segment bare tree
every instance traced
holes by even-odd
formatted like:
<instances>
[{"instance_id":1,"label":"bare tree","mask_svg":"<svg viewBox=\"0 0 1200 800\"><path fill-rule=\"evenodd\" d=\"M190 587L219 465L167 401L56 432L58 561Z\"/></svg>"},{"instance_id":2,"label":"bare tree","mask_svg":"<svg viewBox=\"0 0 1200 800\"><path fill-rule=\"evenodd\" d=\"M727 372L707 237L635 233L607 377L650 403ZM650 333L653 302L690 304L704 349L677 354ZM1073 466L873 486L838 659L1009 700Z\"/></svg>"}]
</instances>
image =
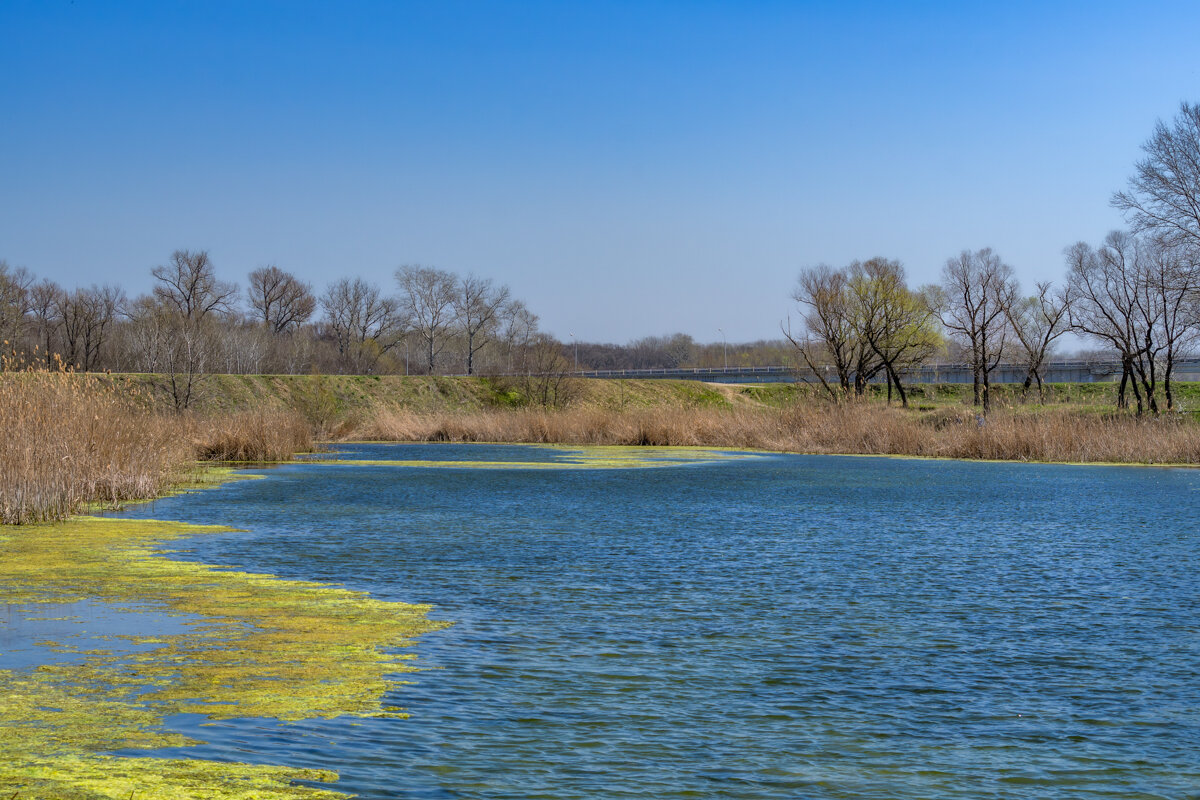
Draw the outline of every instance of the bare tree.
<instances>
[{"instance_id":1,"label":"bare tree","mask_svg":"<svg viewBox=\"0 0 1200 800\"><path fill-rule=\"evenodd\" d=\"M454 304L457 293L456 279L453 273L417 265L407 265L399 268L395 274L402 291L401 308L421 338L426 352L427 369L431 375L435 372L438 357L444 347L447 333L453 321Z\"/></svg>"},{"instance_id":2,"label":"bare tree","mask_svg":"<svg viewBox=\"0 0 1200 800\"><path fill-rule=\"evenodd\" d=\"M168 264L152 268L152 275L159 283L153 287L153 295L161 304L188 319L200 320L212 313L228 311L237 296L237 285L216 279L212 264L207 251L176 250L172 255Z\"/></svg>"},{"instance_id":3,"label":"bare tree","mask_svg":"<svg viewBox=\"0 0 1200 800\"><path fill-rule=\"evenodd\" d=\"M507 356L507 368L510 373L527 373L528 352L538 332L538 317L530 311L521 300L512 300L501 309L500 337Z\"/></svg>"},{"instance_id":4,"label":"bare tree","mask_svg":"<svg viewBox=\"0 0 1200 800\"><path fill-rule=\"evenodd\" d=\"M0 339L3 343L5 350L17 351L21 349L25 331L26 316L31 309L30 300L30 289L34 281L33 275L23 268L11 268L6 261L0 260Z\"/></svg>"},{"instance_id":5,"label":"bare tree","mask_svg":"<svg viewBox=\"0 0 1200 800\"><path fill-rule=\"evenodd\" d=\"M509 290L507 286L494 287L492 280L469 275L458 280L456 290L452 298L452 305L456 315L458 326L465 338L468 375L474 374L476 353L492 341L499 326L501 312L509 302Z\"/></svg>"},{"instance_id":6,"label":"bare tree","mask_svg":"<svg viewBox=\"0 0 1200 800\"><path fill-rule=\"evenodd\" d=\"M48 279L44 279L30 287L29 293L31 312L35 327L34 337L37 343L34 349L40 349L47 368L53 367L56 351L54 345L60 322L57 311L58 297L65 292L58 284Z\"/></svg>"},{"instance_id":7,"label":"bare tree","mask_svg":"<svg viewBox=\"0 0 1200 800\"><path fill-rule=\"evenodd\" d=\"M1016 301L1017 289L1012 268L988 247L974 252L964 250L957 256L948 260L943 268L941 320L952 339L956 339L969 353L973 379L973 404L982 405L985 415L990 408L990 375L1004 357L1009 331L1007 309Z\"/></svg>"},{"instance_id":8,"label":"bare tree","mask_svg":"<svg viewBox=\"0 0 1200 800\"><path fill-rule=\"evenodd\" d=\"M856 314L863 338L882 364L888 383L888 400L891 401L893 388L899 393L902 405L907 407L907 394L901 381L901 372L925 361L938 347L940 339L935 327L936 313L927 296L910 290L907 286L903 266L897 261L874 257L866 262L853 262L848 268L848 284L857 306Z\"/></svg>"},{"instance_id":9,"label":"bare tree","mask_svg":"<svg viewBox=\"0 0 1200 800\"><path fill-rule=\"evenodd\" d=\"M92 287L88 289L79 288L71 292L59 291L53 302L53 308L65 347L64 359L68 365L85 372L94 370L111 328L121 310L125 298L122 290L114 286Z\"/></svg>"},{"instance_id":10,"label":"bare tree","mask_svg":"<svg viewBox=\"0 0 1200 800\"><path fill-rule=\"evenodd\" d=\"M269 352L277 336L257 321L243 316L227 315L220 325L213 325L213 353L212 364L215 370L228 374L261 374Z\"/></svg>"},{"instance_id":11,"label":"bare tree","mask_svg":"<svg viewBox=\"0 0 1200 800\"><path fill-rule=\"evenodd\" d=\"M159 373L162 367L163 338L167 332L162 320L165 315L161 306L152 295L141 295L127 303L124 311L126 320L125 332L131 357L130 363L133 371L145 373Z\"/></svg>"},{"instance_id":12,"label":"bare tree","mask_svg":"<svg viewBox=\"0 0 1200 800\"><path fill-rule=\"evenodd\" d=\"M165 334L159 339L163 346L162 357L162 376L160 380L164 381L176 410L186 410L197 400L204 385L213 351L213 340L207 327L202 320L190 319L169 309L160 309L161 322L165 327Z\"/></svg>"},{"instance_id":13,"label":"bare tree","mask_svg":"<svg viewBox=\"0 0 1200 800\"><path fill-rule=\"evenodd\" d=\"M803 338L793 335L789 326L784 329L784 334L833 399L838 400L848 395L852 385L857 396L864 394L867 383L883 368L883 363L865 339L859 315L860 306L850 286L847 270L834 270L824 264L801 272L791 298L801 306L806 329ZM824 369L831 365L837 376L838 390L834 389L825 378Z\"/></svg>"},{"instance_id":14,"label":"bare tree","mask_svg":"<svg viewBox=\"0 0 1200 800\"><path fill-rule=\"evenodd\" d=\"M142 296L128 304L126 312L134 345L138 349L137 360L143 371L155 374L154 386L157 390L166 394L177 410L182 411L192 406L200 395L213 351L213 337L207 320L187 317L175 306L152 296Z\"/></svg>"},{"instance_id":15,"label":"bare tree","mask_svg":"<svg viewBox=\"0 0 1200 800\"><path fill-rule=\"evenodd\" d=\"M1023 393L1027 393L1034 381L1036 381L1040 400L1045 400L1042 370L1052 350L1053 343L1069 330L1070 286L1053 295L1050 282L1036 283L1037 294L1011 303L1005 310L1011 330L1019 346L1026 369L1026 376L1023 383Z\"/></svg>"},{"instance_id":16,"label":"bare tree","mask_svg":"<svg viewBox=\"0 0 1200 800\"><path fill-rule=\"evenodd\" d=\"M253 270L249 275L248 299L255 316L273 333L280 334L294 330L309 320L316 308L316 301L310 285L299 280L293 275L273 265Z\"/></svg>"},{"instance_id":17,"label":"bare tree","mask_svg":"<svg viewBox=\"0 0 1200 800\"><path fill-rule=\"evenodd\" d=\"M1195 306L1197 264L1200 260L1200 105L1183 102L1170 126L1158 119L1152 137L1141 146L1145 157L1137 163L1126 190L1113 194L1112 205L1124 212L1136 233L1146 234L1142 240L1128 239L1132 246L1125 248L1107 243L1099 252L1101 258L1131 250L1139 257L1128 264L1136 267L1130 292L1138 319L1139 343L1136 352L1123 357L1126 367L1118 402L1123 402L1125 385L1130 369L1138 373L1151 411L1158 411L1153 393L1158 362L1163 363L1163 384L1168 410L1175 406L1171 380L1179 353L1193 341L1198 318Z\"/></svg>"},{"instance_id":18,"label":"bare tree","mask_svg":"<svg viewBox=\"0 0 1200 800\"><path fill-rule=\"evenodd\" d=\"M383 295L378 287L359 278L342 278L331 285L320 301L325 310L324 326L334 342L344 367L353 372L370 373L383 355L402 341L405 331L404 318L398 311L396 300Z\"/></svg>"},{"instance_id":19,"label":"bare tree","mask_svg":"<svg viewBox=\"0 0 1200 800\"><path fill-rule=\"evenodd\" d=\"M1122 362L1122 376L1118 390L1118 407L1126 407L1126 388L1132 387L1139 415L1148 405L1151 411L1158 411L1154 395L1154 361L1157 345L1154 341L1153 310L1146 307L1144 281L1141 274L1143 266L1137 240L1125 232L1114 231L1107 236L1104 245L1095 250L1082 241L1067 249L1068 283L1073 298L1069 313L1072 328L1109 346L1117 352ZM1143 388L1148 395L1143 400Z\"/></svg>"},{"instance_id":20,"label":"bare tree","mask_svg":"<svg viewBox=\"0 0 1200 800\"><path fill-rule=\"evenodd\" d=\"M1139 307L1151 336L1145 340L1148 353L1153 347L1156 359L1161 359L1164 394L1168 411L1174 409L1172 379L1176 363L1191 349L1200 333L1200 317L1197 313L1197 296L1200 291L1200 265L1197 260L1200 250L1172 240L1157 238L1143 241L1142 269L1138 273L1145 286L1139 292Z\"/></svg>"},{"instance_id":21,"label":"bare tree","mask_svg":"<svg viewBox=\"0 0 1200 800\"><path fill-rule=\"evenodd\" d=\"M1160 119L1151 138L1141 146L1146 157L1136 163L1135 172L1129 181L1128 189L1114 194L1111 204L1125 213L1135 231L1153 233L1173 244L1185 244L1193 248L1200 247L1200 105L1184 102L1170 127Z\"/></svg>"},{"instance_id":22,"label":"bare tree","mask_svg":"<svg viewBox=\"0 0 1200 800\"><path fill-rule=\"evenodd\" d=\"M563 344L544 332L534 336L528 351L528 370L523 379L525 397L529 402L545 407L561 407L569 403L574 396L575 380L572 376L572 363L563 353Z\"/></svg>"}]
</instances>

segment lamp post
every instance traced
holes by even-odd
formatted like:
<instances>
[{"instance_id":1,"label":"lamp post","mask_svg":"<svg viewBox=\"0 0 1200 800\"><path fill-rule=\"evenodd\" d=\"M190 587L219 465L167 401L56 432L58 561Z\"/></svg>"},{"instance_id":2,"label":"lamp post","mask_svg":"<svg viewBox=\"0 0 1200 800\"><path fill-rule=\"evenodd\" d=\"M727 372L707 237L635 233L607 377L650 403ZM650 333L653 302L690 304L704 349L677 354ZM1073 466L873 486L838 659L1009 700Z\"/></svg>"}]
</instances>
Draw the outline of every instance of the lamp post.
<instances>
[{"instance_id":1,"label":"lamp post","mask_svg":"<svg viewBox=\"0 0 1200 800\"><path fill-rule=\"evenodd\" d=\"M578 373L578 342L573 331L570 334L573 343L574 355L574 372Z\"/></svg>"},{"instance_id":2,"label":"lamp post","mask_svg":"<svg viewBox=\"0 0 1200 800\"><path fill-rule=\"evenodd\" d=\"M723 371L727 372L728 365L727 358L727 341L724 333L722 328L718 328L719 333L721 333L723 341L723 352L724 366Z\"/></svg>"}]
</instances>

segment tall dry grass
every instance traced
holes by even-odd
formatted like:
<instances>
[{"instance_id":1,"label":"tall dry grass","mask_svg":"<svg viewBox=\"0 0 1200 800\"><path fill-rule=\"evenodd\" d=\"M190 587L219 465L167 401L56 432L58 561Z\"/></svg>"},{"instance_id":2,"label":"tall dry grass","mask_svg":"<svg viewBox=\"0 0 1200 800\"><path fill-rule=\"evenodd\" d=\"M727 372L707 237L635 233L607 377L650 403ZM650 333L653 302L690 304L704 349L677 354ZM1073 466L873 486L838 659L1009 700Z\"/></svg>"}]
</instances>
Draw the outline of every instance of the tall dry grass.
<instances>
[{"instance_id":1,"label":"tall dry grass","mask_svg":"<svg viewBox=\"0 0 1200 800\"><path fill-rule=\"evenodd\" d=\"M0 523L15 524L61 519L93 503L114 507L124 501L153 497L193 476L197 459L280 460L312 446L308 428L298 415L284 412L249 412L206 418L156 412L149 400L97 377L58 372L27 370L5 372L0 388Z\"/></svg>"},{"instance_id":2,"label":"tall dry grass","mask_svg":"<svg viewBox=\"0 0 1200 800\"><path fill-rule=\"evenodd\" d=\"M710 409L682 407L617 411L597 409L540 410L526 409L424 414L383 409L346 434L346 438L405 441L510 442L631 445L705 446L805 453L844 453L1025 461L1200 464L1200 426L1186 420L1093 415L1052 410L1033 415L994 413L983 423L968 409L919 413L874 404L812 405L783 409L757 408Z\"/></svg>"},{"instance_id":3,"label":"tall dry grass","mask_svg":"<svg viewBox=\"0 0 1200 800\"><path fill-rule=\"evenodd\" d=\"M187 461L190 451L186 441L176 437L170 427L139 409L135 398L121 394L93 380L85 380L67 373L29 371L7 375L0 387L0 522L20 523L62 518L90 502L116 503L128 499L154 496L180 477L179 466Z\"/></svg>"},{"instance_id":4,"label":"tall dry grass","mask_svg":"<svg viewBox=\"0 0 1200 800\"><path fill-rule=\"evenodd\" d=\"M295 453L312 451L314 445L311 427L302 415L294 411L274 409L253 409L215 417L191 417L189 421L196 450L195 456L202 460L249 462L289 461Z\"/></svg>"}]
</instances>

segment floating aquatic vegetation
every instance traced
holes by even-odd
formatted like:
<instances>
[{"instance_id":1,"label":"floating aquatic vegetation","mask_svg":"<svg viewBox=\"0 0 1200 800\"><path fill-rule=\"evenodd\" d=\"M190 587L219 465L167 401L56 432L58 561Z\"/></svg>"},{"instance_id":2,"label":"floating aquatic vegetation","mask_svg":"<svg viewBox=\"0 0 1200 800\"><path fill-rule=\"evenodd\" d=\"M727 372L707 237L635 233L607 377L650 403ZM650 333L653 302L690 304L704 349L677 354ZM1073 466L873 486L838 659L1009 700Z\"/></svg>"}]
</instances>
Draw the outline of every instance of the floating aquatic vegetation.
<instances>
[{"instance_id":1,"label":"floating aquatic vegetation","mask_svg":"<svg viewBox=\"0 0 1200 800\"><path fill-rule=\"evenodd\" d=\"M617 469L671 467L756 457L753 453L708 448L684 447L598 446L525 445L552 453L551 459L542 461L510 461L474 459L468 460L383 459L339 458L316 458L323 463L354 466L382 466L424 468L511 469Z\"/></svg>"},{"instance_id":2,"label":"floating aquatic vegetation","mask_svg":"<svg viewBox=\"0 0 1200 800\"><path fill-rule=\"evenodd\" d=\"M323 771L174 759L112 757L111 751L177 747L195 743L162 727L165 715L194 712L215 719L255 717L294 720L343 716L398 717L404 712L381 704L393 673L412 670L408 656L394 652L417 635L443 626L426 618L427 606L385 602L345 588L172 560L161 544L174 539L230 529L180 523L83 517L60 524L14 527L0 541L0 602L10 604L61 604L85 600L156 608L189 617L185 633L113 636L141 646L131 653L118 648L81 650L57 641L46 646L84 656L80 662L47 664L31 672L0 671L0 796L22 798L246 798L331 798L343 795L291 783L335 780L337 775Z\"/></svg>"}]
</instances>

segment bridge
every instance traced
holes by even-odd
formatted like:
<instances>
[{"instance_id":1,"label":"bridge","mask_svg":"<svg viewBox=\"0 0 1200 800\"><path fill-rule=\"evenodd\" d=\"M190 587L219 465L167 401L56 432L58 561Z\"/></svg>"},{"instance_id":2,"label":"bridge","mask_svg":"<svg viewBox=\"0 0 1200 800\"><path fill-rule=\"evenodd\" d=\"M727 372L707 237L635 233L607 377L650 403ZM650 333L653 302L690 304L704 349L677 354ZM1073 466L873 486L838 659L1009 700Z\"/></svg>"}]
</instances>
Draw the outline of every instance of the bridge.
<instances>
[{"instance_id":1,"label":"bridge","mask_svg":"<svg viewBox=\"0 0 1200 800\"><path fill-rule=\"evenodd\" d=\"M819 382L812 370L787 366L739 367L710 368L638 369L616 370L585 370L572 373L575 377L592 378L664 379L692 380L716 383L732 383ZM1049 383L1088 383L1120 380L1122 363L1118 360L1093 359L1089 360L1060 360L1049 362L1042 369L1042 380ZM934 364L902 372L903 383L971 383L973 378L969 365L960 363ZM1001 364L990 373L990 383L1023 383L1026 373L1025 366L1017 364ZM1172 380L1200 381L1200 358L1176 361ZM826 380L836 381L836 374L831 368L826 370ZM876 381L881 383L885 380L881 374Z\"/></svg>"}]
</instances>

